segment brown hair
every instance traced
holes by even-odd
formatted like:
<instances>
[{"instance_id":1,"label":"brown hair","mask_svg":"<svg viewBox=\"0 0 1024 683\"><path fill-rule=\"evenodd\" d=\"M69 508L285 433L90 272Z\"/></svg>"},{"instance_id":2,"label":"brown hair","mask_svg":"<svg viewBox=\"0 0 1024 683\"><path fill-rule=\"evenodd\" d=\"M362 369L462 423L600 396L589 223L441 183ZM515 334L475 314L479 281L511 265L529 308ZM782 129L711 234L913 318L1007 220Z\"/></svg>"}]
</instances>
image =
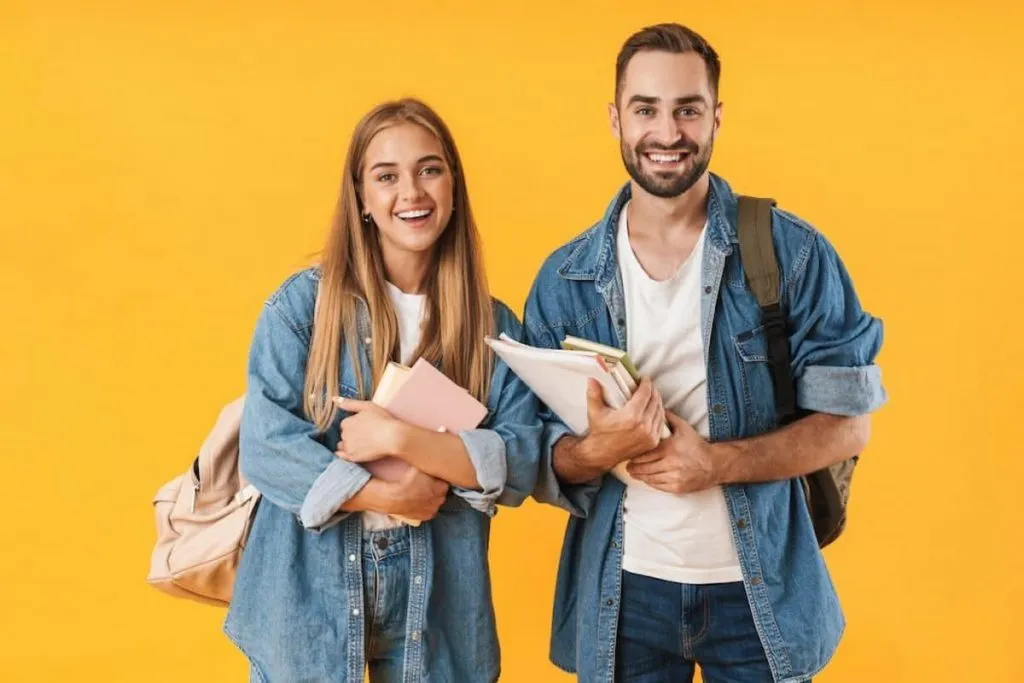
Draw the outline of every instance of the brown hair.
<instances>
[{"instance_id":1,"label":"brown hair","mask_svg":"<svg viewBox=\"0 0 1024 683\"><path fill-rule=\"evenodd\" d=\"M616 60L615 91L616 103L621 95L623 78L628 64L637 53L644 51L661 51L677 54L692 52L699 54L704 60L713 97L717 100L721 66L718 55L704 38L687 27L672 23L666 23L647 27L629 37L622 46Z\"/></svg>"},{"instance_id":2,"label":"brown hair","mask_svg":"<svg viewBox=\"0 0 1024 683\"><path fill-rule=\"evenodd\" d=\"M342 334L354 364L360 392L364 392L364 381L356 353L359 347L356 320L360 298L367 303L372 330L370 362L375 387L388 361L393 359L399 346L397 317L388 295L377 226L361 222L361 202L359 195L365 153L373 137L383 129L405 123L417 124L438 138L453 177L453 215L435 245L425 287L427 302L422 340L417 355L440 364L442 371L483 403L487 399L493 360L483 338L493 333L494 321L476 224L472 216L462 164L451 133L440 117L424 103L410 98L378 105L357 124L349 145L334 221L320 259L321 280L307 365L304 396L304 413L323 431L334 418L335 408L330 398L338 393Z\"/></svg>"}]
</instances>

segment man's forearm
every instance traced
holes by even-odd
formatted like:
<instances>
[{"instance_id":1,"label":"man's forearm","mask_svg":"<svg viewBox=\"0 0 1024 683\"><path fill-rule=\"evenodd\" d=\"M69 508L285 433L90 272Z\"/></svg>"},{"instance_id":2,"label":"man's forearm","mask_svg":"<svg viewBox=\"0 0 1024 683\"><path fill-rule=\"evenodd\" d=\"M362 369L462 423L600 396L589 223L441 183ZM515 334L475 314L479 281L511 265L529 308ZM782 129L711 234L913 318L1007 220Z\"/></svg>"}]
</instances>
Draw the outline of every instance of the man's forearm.
<instances>
[{"instance_id":1,"label":"man's forearm","mask_svg":"<svg viewBox=\"0 0 1024 683\"><path fill-rule=\"evenodd\" d=\"M825 414L814 414L768 434L742 440L716 443L712 446L714 463L719 472L720 483L750 483L780 480L805 475L849 458L863 451L870 434L870 416L844 417Z\"/></svg>"},{"instance_id":2,"label":"man's forearm","mask_svg":"<svg viewBox=\"0 0 1024 683\"><path fill-rule=\"evenodd\" d=\"M582 438L570 435L566 435L558 440L554 446L552 458L552 466L559 480L567 484L580 484L590 482L602 475L608 470L594 464L589 456L593 443L586 438Z\"/></svg>"}]
</instances>

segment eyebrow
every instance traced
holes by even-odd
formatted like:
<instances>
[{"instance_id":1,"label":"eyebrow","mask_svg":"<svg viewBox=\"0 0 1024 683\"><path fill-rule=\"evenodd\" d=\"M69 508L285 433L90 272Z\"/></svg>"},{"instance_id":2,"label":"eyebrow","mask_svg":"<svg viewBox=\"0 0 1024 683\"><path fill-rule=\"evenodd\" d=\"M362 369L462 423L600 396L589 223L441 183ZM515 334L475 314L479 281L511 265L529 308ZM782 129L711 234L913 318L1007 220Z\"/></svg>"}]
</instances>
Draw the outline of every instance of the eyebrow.
<instances>
[{"instance_id":1,"label":"eyebrow","mask_svg":"<svg viewBox=\"0 0 1024 683\"><path fill-rule=\"evenodd\" d=\"M634 95L629 100L628 105L632 105L638 103L650 105L654 105L661 102L661 98L641 95ZM676 105L683 105L697 103L706 103L703 96L697 94L677 98L672 102Z\"/></svg>"},{"instance_id":2,"label":"eyebrow","mask_svg":"<svg viewBox=\"0 0 1024 683\"><path fill-rule=\"evenodd\" d=\"M439 155L427 155L417 160L417 165L419 165L430 162L443 162L444 160ZM395 162L381 162L374 164L370 169L370 173L381 167L393 167L399 165Z\"/></svg>"}]
</instances>

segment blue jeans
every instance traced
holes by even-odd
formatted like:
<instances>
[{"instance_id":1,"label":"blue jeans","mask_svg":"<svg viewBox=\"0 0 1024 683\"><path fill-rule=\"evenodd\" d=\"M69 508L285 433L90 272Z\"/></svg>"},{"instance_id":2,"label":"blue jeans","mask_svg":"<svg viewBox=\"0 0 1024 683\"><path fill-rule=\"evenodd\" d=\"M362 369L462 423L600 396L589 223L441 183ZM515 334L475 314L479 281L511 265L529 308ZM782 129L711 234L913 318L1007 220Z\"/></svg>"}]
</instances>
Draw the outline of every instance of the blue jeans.
<instances>
[{"instance_id":1,"label":"blue jeans","mask_svg":"<svg viewBox=\"0 0 1024 683\"><path fill-rule=\"evenodd\" d=\"M743 585L739 582L700 585L680 584L623 571L622 593L616 654L616 682L621 683L678 683L693 681L695 665L699 666L705 683L772 683L772 674L754 623Z\"/></svg>"},{"instance_id":2,"label":"blue jeans","mask_svg":"<svg viewBox=\"0 0 1024 683\"><path fill-rule=\"evenodd\" d=\"M403 680L406 630L410 574L410 546L409 527L402 527L373 532L364 530L363 539L364 610L366 658L372 683L396 683Z\"/></svg>"},{"instance_id":3,"label":"blue jeans","mask_svg":"<svg viewBox=\"0 0 1024 683\"><path fill-rule=\"evenodd\" d=\"M403 680L407 614L410 576L410 540L408 527L402 527L378 531L364 531L362 556L364 585L363 589L364 607L361 612L365 627L365 652L371 683L397 683ZM255 668L251 668L250 679L251 683L262 683L264 679Z\"/></svg>"}]
</instances>

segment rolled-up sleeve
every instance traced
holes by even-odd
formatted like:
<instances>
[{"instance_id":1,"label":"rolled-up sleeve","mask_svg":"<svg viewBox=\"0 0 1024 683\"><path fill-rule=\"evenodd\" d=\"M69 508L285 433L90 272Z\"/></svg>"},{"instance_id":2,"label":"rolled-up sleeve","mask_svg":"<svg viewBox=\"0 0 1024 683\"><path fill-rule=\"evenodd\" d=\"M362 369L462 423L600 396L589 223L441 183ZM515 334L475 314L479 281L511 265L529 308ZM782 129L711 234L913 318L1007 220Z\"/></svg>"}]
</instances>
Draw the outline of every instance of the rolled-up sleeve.
<instances>
[{"instance_id":1,"label":"rolled-up sleeve","mask_svg":"<svg viewBox=\"0 0 1024 683\"><path fill-rule=\"evenodd\" d=\"M490 429L476 429L461 432L459 435L475 470L479 489L468 489L453 485L453 492L467 502L473 508L490 516L495 514L497 501L504 489L507 473L505 440L496 432Z\"/></svg>"},{"instance_id":2,"label":"rolled-up sleeve","mask_svg":"<svg viewBox=\"0 0 1024 683\"><path fill-rule=\"evenodd\" d=\"M255 330L248 363L247 388L240 435L240 466L242 473L268 500L297 516L303 526L319 532L347 516L338 509L370 480L370 474L361 466L341 460L319 441L316 427L304 418L303 398L308 342L274 302L265 305Z\"/></svg>"},{"instance_id":3,"label":"rolled-up sleeve","mask_svg":"<svg viewBox=\"0 0 1024 683\"><path fill-rule=\"evenodd\" d=\"M836 252L821 234L814 233L803 267L789 284L792 366L798 406L806 410L844 416L855 416L870 413L884 404L888 397L882 384L880 367L875 362L883 341L883 322L864 311L855 292L850 276Z\"/></svg>"},{"instance_id":4,"label":"rolled-up sleeve","mask_svg":"<svg viewBox=\"0 0 1024 683\"><path fill-rule=\"evenodd\" d=\"M452 491L475 509L492 516L497 512L497 505L518 506L529 496L536 480L542 430L536 398L528 388L501 360L496 358L488 403L489 415L485 428L465 431L459 434L475 469L480 488L476 490L453 487ZM496 319L499 331L519 341L524 339L521 325L512 313L496 303Z\"/></svg>"}]
</instances>

